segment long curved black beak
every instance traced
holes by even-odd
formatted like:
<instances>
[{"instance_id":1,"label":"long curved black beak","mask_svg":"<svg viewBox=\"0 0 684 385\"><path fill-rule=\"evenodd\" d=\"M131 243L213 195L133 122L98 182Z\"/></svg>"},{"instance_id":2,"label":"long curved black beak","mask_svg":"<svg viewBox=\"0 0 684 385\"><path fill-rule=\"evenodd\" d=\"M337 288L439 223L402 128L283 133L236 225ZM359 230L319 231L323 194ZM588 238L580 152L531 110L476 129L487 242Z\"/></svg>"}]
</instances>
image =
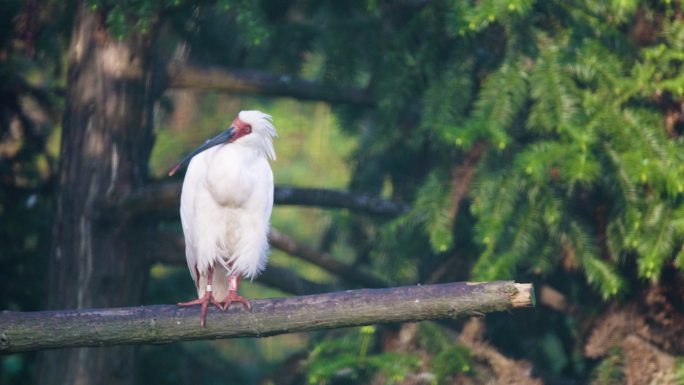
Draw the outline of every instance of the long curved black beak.
<instances>
[{"instance_id":1,"label":"long curved black beak","mask_svg":"<svg viewBox=\"0 0 684 385\"><path fill-rule=\"evenodd\" d=\"M196 155L214 146L226 143L235 136L235 131L234 127L230 127L229 129L208 140L203 144L189 154L185 157L169 171L168 176L172 176L182 167L186 164Z\"/></svg>"}]
</instances>

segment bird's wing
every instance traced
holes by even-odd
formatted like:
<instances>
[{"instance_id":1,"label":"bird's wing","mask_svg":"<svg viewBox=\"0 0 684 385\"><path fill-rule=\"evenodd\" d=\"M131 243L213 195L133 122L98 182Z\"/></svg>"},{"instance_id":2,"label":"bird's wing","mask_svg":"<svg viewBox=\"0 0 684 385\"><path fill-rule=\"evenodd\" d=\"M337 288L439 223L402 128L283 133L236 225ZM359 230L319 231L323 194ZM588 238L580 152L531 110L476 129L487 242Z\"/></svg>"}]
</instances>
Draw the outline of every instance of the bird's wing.
<instances>
[{"instance_id":1,"label":"bird's wing","mask_svg":"<svg viewBox=\"0 0 684 385\"><path fill-rule=\"evenodd\" d=\"M191 161L187 169L183 184L181 196L180 212L186 248L186 260L191 275L197 286L198 278L196 267L198 257L196 254L197 248L195 242L196 234L194 234L192 221L195 216L195 204L196 196L205 172L203 166L204 160L201 153Z\"/></svg>"},{"instance_id":2,"label":"bird's wing","mask_svg":"<svg viewBox=\"0 0 684 385\"><path fill-rule=\"evenodd\" d=\"M233 252L228 262L236 273L247 279L252 279L261 273L266 266L268 255L268 238L269 224L273 203L273 175L269 165L264 157L253 164L249 174L252 176L252 189L243 204L240 216L236 218L239 231L239 241L232 246Z\"/></svg>"}]
</instances>

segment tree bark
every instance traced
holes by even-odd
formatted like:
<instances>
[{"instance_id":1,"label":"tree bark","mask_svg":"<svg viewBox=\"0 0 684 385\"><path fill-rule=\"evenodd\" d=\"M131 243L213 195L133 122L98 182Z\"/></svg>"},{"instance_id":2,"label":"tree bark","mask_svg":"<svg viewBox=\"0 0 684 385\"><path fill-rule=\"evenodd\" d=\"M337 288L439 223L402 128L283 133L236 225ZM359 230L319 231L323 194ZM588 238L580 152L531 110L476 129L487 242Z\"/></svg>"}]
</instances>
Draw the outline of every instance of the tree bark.
<instances>
[{"instance_id":1,"label":"tree bark","mask_svg":"<svg viewBox=\"0 0 684 385\"><path fill-rule=\"evenodd\" d=\"M56 202L56 214L53 226L53 251L50 261L47 301L49 309L108 307L131 305L140 303L147 271L143 268L144 251L139 249L136 235L141 232L140 227L134 232L124 223L104 225L95 219L108 201L124 197L144 183L151 144L150 118L152 102L149 69L150 39L139 35L133 30L125 40L118 40L109 36L103 23L103 16L88 9L83 3L77 9L69 52L69 63L59 171L59 187ZM133 347L118 347L113 349L76 349L46 352L39 356L37 384L131 384L135 367Z\"/></svg>"},{"instance_id":2,"label":"tree bark","mask_svg":"<svg viewBox=\"0 0 684 385\"><path fill-rule=\"evenodd\" d=\"M418 321L432 319L449 319L535 305L532 284L517 284L509 281L478 283L454 283L435 285L399 287L388 289L363 289L308 296L258 300L253 300L251 313L238 306L231 307L225 314L213 308L209 311L206 328L199 327L199 311L197 307L185 308L169 305L144 306L127 308L32 312L0 312L0 352L5 353L68 347L163 343L192 340L243 337L262 337L280 334L381 323Z\"/></svg>"}]
</instances>

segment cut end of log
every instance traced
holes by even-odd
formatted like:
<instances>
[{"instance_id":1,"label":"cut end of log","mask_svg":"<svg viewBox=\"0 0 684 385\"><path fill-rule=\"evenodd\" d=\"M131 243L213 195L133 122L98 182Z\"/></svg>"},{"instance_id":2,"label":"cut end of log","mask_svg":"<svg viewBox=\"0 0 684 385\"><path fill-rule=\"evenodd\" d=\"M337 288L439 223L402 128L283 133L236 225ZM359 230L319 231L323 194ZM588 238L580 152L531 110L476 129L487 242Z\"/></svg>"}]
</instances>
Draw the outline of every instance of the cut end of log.
<instances>
[{"instance_id":1,"label":"cut end of log","mask_svg":"<svg viewBox=\"0 0 684 385\"><path fill-rule=\"evenodd\" d=\"M534 307L536 302L533 286L531 283L512 283L515 290L511 292L511 303L514 308L519 307Z\"/></svg>"}]
</instances>

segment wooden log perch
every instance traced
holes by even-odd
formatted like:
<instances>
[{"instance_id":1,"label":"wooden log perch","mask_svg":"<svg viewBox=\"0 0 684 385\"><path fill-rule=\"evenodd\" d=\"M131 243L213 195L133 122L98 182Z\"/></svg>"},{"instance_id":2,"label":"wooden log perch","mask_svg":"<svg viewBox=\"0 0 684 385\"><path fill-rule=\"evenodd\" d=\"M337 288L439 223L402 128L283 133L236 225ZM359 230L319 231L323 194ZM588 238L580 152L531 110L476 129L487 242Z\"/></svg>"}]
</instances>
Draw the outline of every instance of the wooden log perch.
<instances>
[{"instance_id":1,"label":"wooden log perch","mask_svg":"<svg viewBox=\"0 0 684 385\"><path fill-rule=\"evenodd\" d=\"M448 319L535 305L532 284L519 284L508 280L479 283L453 283L434 285L400 287L387 289L365 289L286 298L254 300L251 313L236 305L224 313L214 308L210 308L205 329L199 326L199 307L181 308L174 305L160 305L122 308L29 312L3 311L0 315L0 353L4 354L45 349L75 347L94 347L127 344L157 344L191 340L245 337L263 337L286 333L394 322L408 322L437 319Z\"/></svg>"}]
</instances>

